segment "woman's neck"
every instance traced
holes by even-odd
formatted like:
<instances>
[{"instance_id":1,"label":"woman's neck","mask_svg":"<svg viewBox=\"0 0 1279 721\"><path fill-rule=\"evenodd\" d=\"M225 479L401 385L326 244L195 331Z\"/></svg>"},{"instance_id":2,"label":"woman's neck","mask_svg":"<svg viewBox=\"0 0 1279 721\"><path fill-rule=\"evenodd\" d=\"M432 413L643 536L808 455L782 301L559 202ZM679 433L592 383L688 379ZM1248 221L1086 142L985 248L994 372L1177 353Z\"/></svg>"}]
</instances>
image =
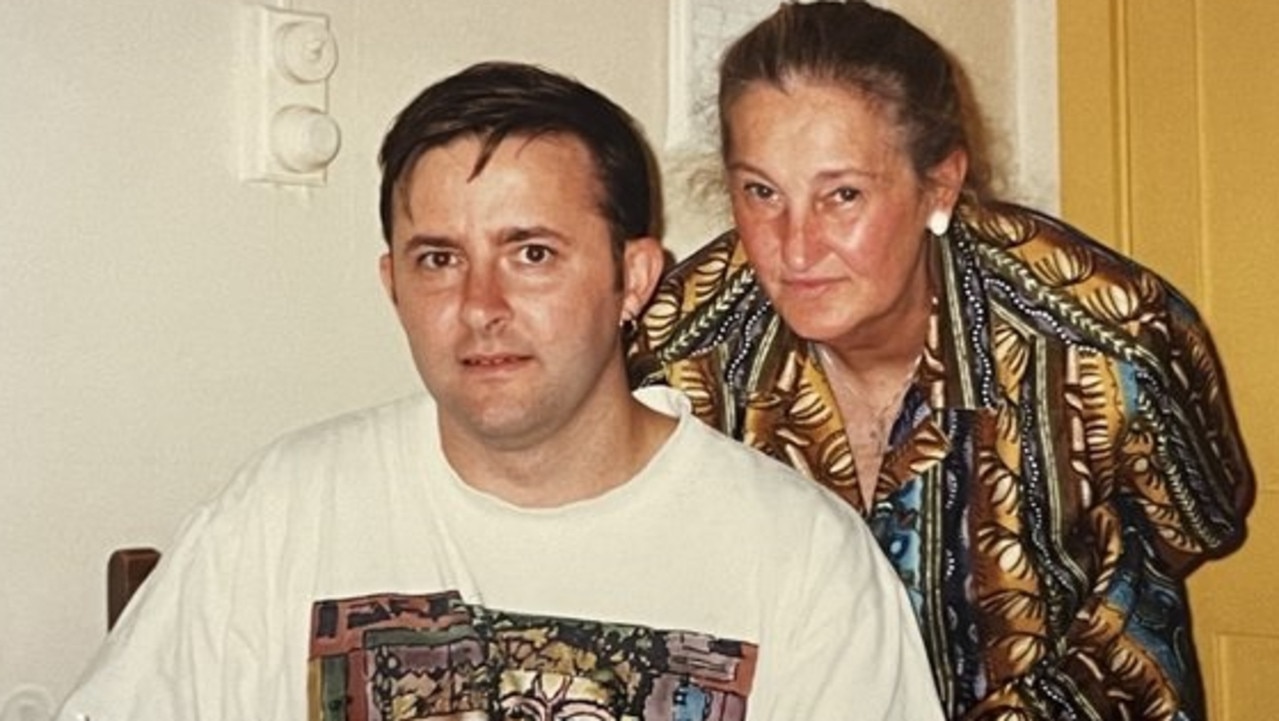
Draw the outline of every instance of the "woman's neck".
<instances>
[{"instance_id":1,"label":"woman's neck","mask_svg":"<svg viewBox=\"0 0 1279 721\"><path fill-rule=\"evenodd\" d=\"M815 344L815 351L822 365L842 420L852 456L861 500L860 510L866 511L875 500L879 475L884 458L890 447L892 428L916 374L925 350L931 313L931 298L901 321L891 340L871 345L838 348L825 344Z\"/></svg>"}]
</instances>

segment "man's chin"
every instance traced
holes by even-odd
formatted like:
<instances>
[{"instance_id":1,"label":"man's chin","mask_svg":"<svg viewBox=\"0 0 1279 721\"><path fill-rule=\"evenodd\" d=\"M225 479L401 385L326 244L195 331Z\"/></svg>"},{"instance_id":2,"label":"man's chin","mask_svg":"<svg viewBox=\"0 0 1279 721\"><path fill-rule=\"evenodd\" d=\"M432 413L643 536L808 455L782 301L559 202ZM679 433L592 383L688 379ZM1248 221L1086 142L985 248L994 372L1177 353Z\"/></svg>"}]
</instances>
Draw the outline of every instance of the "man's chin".
<instances>
[{"instance_id":1,"label":"man's chin","mask_svg":"<svg viewBox=\"0 0 1279 721\"><path fill-rule=\"evenodd\" d=\"M447 413L447 418L443 419L442 427L465 435L473 442L495 450L515 450L527 448L543 438L547 432L547 423L543 422L540 415L532 412L526 405L513 403L509 395L505 398L498 398L493 403L471 405L454 413Z\"/></svg>"}]
</instances>

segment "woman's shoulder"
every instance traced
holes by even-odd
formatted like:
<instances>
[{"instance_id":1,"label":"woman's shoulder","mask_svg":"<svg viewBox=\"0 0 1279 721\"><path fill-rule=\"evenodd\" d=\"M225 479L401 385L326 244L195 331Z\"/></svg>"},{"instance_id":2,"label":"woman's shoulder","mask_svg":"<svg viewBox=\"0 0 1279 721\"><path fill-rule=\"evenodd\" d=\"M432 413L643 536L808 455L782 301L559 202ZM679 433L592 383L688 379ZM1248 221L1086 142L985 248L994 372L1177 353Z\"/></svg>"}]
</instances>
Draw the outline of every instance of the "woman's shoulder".
<instances>
[{"instance_id":1,"label":"woman's shoulder","mask_svg":"<svg viewBox=\"0 0 1279 721\"><path fill-rule=\"evenodd\" d=\"M658 355L667 360L700 352L727 339L746 333L771 311L767 298L760 288L735 232L730 230L713 239L668 269L638 322L637 334L630 350L631 358Z\"/></svg>"},{"instance_id":2,"label":"woman's shoulder","mask_svg":"<svg viewBox=\"0 0 1279 721\"><path fill-rule=\"evenodd\" d=\"M1160 291L1174 295L1178 301L1185 302L1175 287L1150 268L1061 219L1030 208L1006 203L990 204L981 210L965 212L963 223L977 246L1007 257L1044 286L1078 294L1094 291L1100 286L1157 286Z\"/></svg>"},{"instance_id":3,"label":"woman's shoulder","mask_svg":"<svg viewBox=\"0 0 1279 721\"><path fill-rule=\"evenodd\" d=\"M1028 208L1007 204L998 204L965 213L960 224L969 243L965 251L980 270L986 295L1005 313L1019 315L1047 331L1101 347L1128 344L1158 352L1166 349L1184 331L1202 324L1192 303L1155 271L1062 220Z\"/></svg>"},{"instance_id":4,"label":"woman's shoulder","mask_svg":"<svg viewBox=\"0 0 1279 721\"><path fill-rule=\"evenodd\" d=\"M674 263L664 276L664 286L694 276L724 277L748 265L735 229L728 229L694 250L688 255Z\"/></svg>"},{"instance_id":5,"label":"woman's shoulder","mask_svg":"<svg viewBox=\"0 0 1279 721\"><path fill-rule=\"evenodd\" d=\"M745 287L754 287L754 276L735 230L730 229L715 237L669 267L663 275L646 314L645 322L674 315L679 316L716 302L727 294L733 294Z\"/></svg>"}]
</instances>

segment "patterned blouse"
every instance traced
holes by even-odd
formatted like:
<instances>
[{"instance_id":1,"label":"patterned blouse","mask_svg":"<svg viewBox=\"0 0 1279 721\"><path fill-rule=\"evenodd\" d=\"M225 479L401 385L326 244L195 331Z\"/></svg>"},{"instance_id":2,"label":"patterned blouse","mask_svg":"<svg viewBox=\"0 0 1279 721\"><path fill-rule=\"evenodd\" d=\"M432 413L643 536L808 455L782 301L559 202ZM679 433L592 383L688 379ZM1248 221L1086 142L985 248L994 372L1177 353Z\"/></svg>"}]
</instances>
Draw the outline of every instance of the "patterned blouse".
<instances>
[{"instance_id":1,"label":"patterned blouse","mask_svg":"<svg viewBox=\"0 0 1279 721\"><path fill-rule=\"evenodd\" d=\"M1190 303L1155 274L1054 219L1017 206L999 205L980 210L962 207L947 236L932 247L937 291L926 350L893 429L872 500L863 498L839 412L817 355L775 314L732 231L713 241L670 271L643 318L629 353L634 384L666 383L685 391L703 421L787 463L836 492L863 514L912 597L947 716L968 719L1201 719L1205 715L1201 679L1189 627L1185 577L1199 562L1231 551L1242 539L1254 482L1208 333Z\"/></svg>"}]
</instances>

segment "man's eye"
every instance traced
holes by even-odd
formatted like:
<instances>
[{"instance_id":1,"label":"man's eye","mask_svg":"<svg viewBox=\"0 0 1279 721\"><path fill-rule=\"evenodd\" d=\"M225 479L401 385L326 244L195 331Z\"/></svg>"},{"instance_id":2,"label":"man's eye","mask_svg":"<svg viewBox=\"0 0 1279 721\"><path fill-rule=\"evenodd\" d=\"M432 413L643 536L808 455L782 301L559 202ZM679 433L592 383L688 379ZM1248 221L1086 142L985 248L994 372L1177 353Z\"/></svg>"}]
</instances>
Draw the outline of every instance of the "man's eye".
<instances>
[{"instance_id":1,"label":"man's eye","mask_svg":"<svg viewBox=\"0 0 1279 721\"><path fill-rule=\"evenodd\" d=\"M429 269L436 269L448 267L454 263L454 259L453 254L446 251L426 251L419 256L418 264Z\"/></svg>"},{"instance_id":2,"label":"man's eye","mask_svg":"<svg viewBox=\"0 0 1279 721\"><path fill-rule=\"evenodd\" d=\"M859 197L860 193L856 189L848 187L839 187L831 194L836 201L845 203L854 201Z\"/></svg>"},{"instance_id":3,"label":"man's eye","mask_svg":"<svg viewBox=\"0 0 1279 721\"><path fill-rule=\"evenodd\" d=\"M542 245L531 244L522 246L519 248L519 257L523 262L534 265L543 264L551 260L554 255L554 251L549 247Z\"/></svg>"}]
</instances>

